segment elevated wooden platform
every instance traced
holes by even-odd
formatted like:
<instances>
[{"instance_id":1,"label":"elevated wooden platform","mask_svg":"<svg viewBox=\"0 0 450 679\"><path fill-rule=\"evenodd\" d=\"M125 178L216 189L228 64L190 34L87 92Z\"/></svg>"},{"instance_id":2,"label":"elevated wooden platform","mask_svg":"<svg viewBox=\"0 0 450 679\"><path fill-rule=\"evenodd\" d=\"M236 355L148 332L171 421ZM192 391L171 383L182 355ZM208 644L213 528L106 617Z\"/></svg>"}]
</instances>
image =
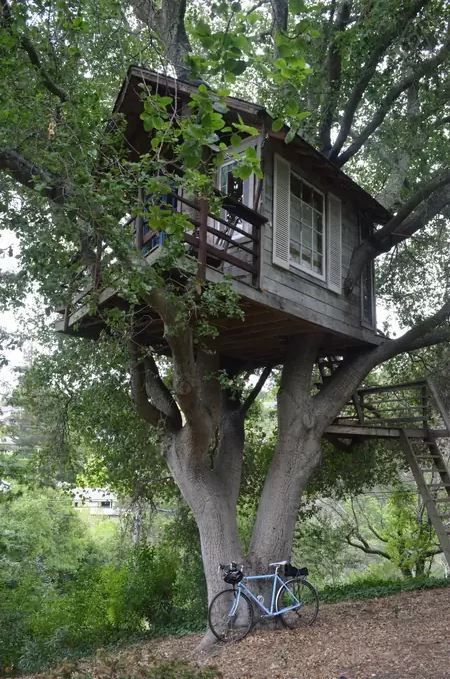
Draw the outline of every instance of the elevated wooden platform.
<instances>
[{"instance_id":1,"label":"elevated wooden platform","mask_svg":"<svg viewBox=\"0 0 450 679\"><path fill-rule=\"evenodd\" d=\"M186 254L179 267L164 273L181 289L194 274L203 285L229 280L239 297L244 318L232 318L212 319L219 332L214 344L225 361L242 361L250 368L283 362L289 338L295 335L317 334L320 354L337 353L343 355L360 347L375 346L386 338L363 326L356 328L342 319L330 319L321 311L319 301L317 309L307 308L300 293L292 301L263 289L261 278L261 231L267 219L257 212L227 197L223 197L221 216L208 213L208 207L193 202L183 196L169 194L173 204L167 206L168 210L183 214L192 225L192 230L184 234L184 246ZM130 305L120 294L120 280L116 288L102 286L102 281L111 279L108 269L111 263L104 244L98 242L96 250L96 263L89 268L81 266L64 303L59 310L63 317L55 325L56 331L96 340L108 328L107 315L112 308L127 311ZM151 230L142 217L130 218L122 226L127 237L134 233L137 249L142 252L144 261L149 266L157 266L165 250L162 245L166 235ZM162 321L152 309L143 304L139 307L134 306L134 323L142 342L162 354L168 353Z\"/></svg>"},{"instance_id":2,"label":"elevated wooden platform","mask_svg":"<svg viewBox=\"0 0 450 679\"><path fill-rule=\"evenodd\" d=\"M331 437L344 438L356 438L361 439L369 438L400 439L403 432L409 438L422 440L428 437L431 433L434 438L443 438L450 437L450 432L446 429L418 429L388 428L352 425L341 425L337 424L329 426L326 433Z\"/></svg>"}]
</instances>

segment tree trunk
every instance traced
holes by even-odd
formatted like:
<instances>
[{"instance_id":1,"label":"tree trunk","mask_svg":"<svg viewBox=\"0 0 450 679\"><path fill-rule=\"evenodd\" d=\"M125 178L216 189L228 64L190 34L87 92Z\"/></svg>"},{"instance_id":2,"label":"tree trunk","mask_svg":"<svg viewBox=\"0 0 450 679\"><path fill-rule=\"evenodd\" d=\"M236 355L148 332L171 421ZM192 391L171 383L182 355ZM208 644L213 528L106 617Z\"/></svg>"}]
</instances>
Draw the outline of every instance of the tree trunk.
<instances>
[{"instance_id":1,"label":"tree trunk","mask_svg":"<svg viewBox=\"0 0 450 679\"><path fill-rule=\"evenodd\" d=\"M255 570L265 570L269 561L286 560L290 558L295 527L301 500L301 495L313 471L320 464L322 428L318 426L314 413L311 392L311 380L313 367L317 356L319 335L311 335L292 338L288 352L288 357L284 366L278 398L278 423L279 437L277 447L266 480L258 508L250 549L249 560Z\"/></svg>"},{"instance_id":2,"label":"tree trunk","mask_svg":"<svg viewBox=\"0 0 450 679\"><path fill-rule=\"evenodd\" d=\"M174 478L185 500L193 513L199 532L209 602L225 586L218 568L219 563L243 562L243 553L237 527L237 502L240 484L244 439L244 417L233 403L224 398L223 409L218 430L217 444L213 450L198 442L192 429L187 425L171 438L167 455L167 461Z\"/></svg>"}]
</instances>

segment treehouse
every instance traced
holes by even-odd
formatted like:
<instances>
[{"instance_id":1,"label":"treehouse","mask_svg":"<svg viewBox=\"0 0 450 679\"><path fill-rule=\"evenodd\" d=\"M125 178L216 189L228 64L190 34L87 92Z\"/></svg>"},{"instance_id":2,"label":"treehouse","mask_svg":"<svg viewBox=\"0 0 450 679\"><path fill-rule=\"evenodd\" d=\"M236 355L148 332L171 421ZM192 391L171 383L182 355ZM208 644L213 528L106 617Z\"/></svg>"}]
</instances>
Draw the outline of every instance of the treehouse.
<instances>
[{"instance_id":1,"label":"treehouse","mask_svg":"<svg viewBox=\"0 0 450 679\"><path fill-rule=\"evenodd\" d=\"M261 162L262 180L253 175L244 180L232 175L236 160L226 159L217 171L217 193L222 199L221 209L213 215L206 204L178 191L166 197L172 211L186 214L193 226L184 236L186 252L201 267L206 282L217 282L228 276L240 297L245 316L244 320L224 318L219 324L218 348L224 358L243 360L255 366L282 359L289 336L316 332L322 355L343 354L354 349L378 344L383 338L376 328L373 270L369 266L349 296L344 294L343 285L353 250L379 224L385 223L391 215L384 207L302 138L297 136L286 144L287 128L277 132L272 131L272 119L263 107L235 98L228 98L226 118L228 124L241 120L258 132L244 138L242 149L253 146ZM143 111L142 91L172 96L177 114L181 116L197 86L136 67L130 67L113 111L124 116L126 122L125 137L130 160L134 160L151 151L151 135L145 131L141 115ZM58 324L59 331L95 339L104 327L102 310L127 306L114 289L102 286L102 253L99 249L95 265L91 267L91 279L73 288ZM165 236L141 216L133 218L135 238L148 266L154 265L163 250ZM162 324L155 313L144 305L141 309L147 342L157 349L165 351ZM98 305L94 313L88 299L91 290L97 290ZM142 187L136 186L136 204L145 200Z\"/></svg>"},{"instance_id":2,"label":"treehouse","mask_svg":"<svg viewBox=\"0 0 450 679\"><path fill-rule=\"evenodd\" d=\"M376 329L373 269L368 266L348 296L343 290L353 250L391 217L389 212L299 135L286 144L287 128L274 133L271 118L263 107L235 98L227 98L226 126L241 121L254 129L242 142L242 149L252 146L261 162L262 179L252 175L244 180L237 177L235 158L226 158L217 171L216 190L221 206L213 212L205 199L198 200L178 188L163 196L166 211L184 214L190 227L184 234L185 259L194 265L166 273L182 285L193 275L200 276L204 285L228 278L239 295L245 317L218 319L219 334L214 341L223 363L244 363L247 369L282 362L290 335L317 334L318 366L322 383L334 372L343 356L362 348L373 347L386 340ZM325 435L348 448L349 442L373 437L400 441L447 560L450 565L450 475L437 441L450 435L450 413L435 384L419 380L413 383L358 389ZM128 302L120 295L118 289L104 284L105 259L112 256L100 241L93 263L82 269L67 294L56 329L69 334L96 339L106 327L105 318L108 309L128 309ZM131 66L113 110L124 117L127 154L132 161L151 151L151 136L144 128L142 91L172 97L175 117L183 117L197 86ZM168 235L145 217L148 198L144 187L136 186L134 203L122 221L125 237L133 238L146 266L155 266L163 254ZM160 317L142 301L136 312L140 342L163 354L168 352Z\"/></svg>"}]
</instances>

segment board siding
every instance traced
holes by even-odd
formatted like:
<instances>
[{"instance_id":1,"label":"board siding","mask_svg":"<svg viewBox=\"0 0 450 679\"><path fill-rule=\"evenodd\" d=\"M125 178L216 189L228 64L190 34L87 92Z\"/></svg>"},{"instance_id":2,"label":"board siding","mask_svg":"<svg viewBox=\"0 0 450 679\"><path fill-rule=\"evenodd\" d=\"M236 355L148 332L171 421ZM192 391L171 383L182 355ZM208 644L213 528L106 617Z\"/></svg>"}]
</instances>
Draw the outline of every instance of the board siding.
<instances>
[{"instance_id":1,"label":"board siding","mask_svg":"<svg viewBox=\"0 0 450 679\"><path fill-rule=\"evenodd\" d=\"M348 334L359 338L361 330L360 288L356 286L351 295L347 297L330 289L330 282L317 279L305 272L281 267L273 264L274 245L273 240L273 227L275 154L267 149L264 158L264 181L262 203L262 208L269 221L265 226L262 244L262 262L261 289L276 295L281 301L285 299L313 312L322 319L321 325L328 330L333 330L336 321L348 328ZM340 277L341 286L346 274L354 247L359 244L358 216L357 207L343 195L336 195L338 190L334 187L334 196L341 202L341 216L340 229L342 234L340 260L341 264ZM312 184L329 195L332 191L330 187L326 188L320 180L302 167L292 164L292 168Z\"/></svg>"}]
</instances>

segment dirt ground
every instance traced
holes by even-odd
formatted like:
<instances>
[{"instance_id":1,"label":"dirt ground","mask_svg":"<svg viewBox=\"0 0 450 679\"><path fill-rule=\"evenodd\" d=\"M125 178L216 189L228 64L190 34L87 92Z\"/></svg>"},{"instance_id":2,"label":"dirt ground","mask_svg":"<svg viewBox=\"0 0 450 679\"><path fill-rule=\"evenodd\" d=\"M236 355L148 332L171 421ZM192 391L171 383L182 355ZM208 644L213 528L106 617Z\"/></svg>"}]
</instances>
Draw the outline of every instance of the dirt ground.
<instances>
[{"instance_id":1,"label":"dirt ground","mask_svg":"<svg viewBox=\"0 0 450 679\"><path fill-rule=\"evenodd\" d=\"M253 633L237 644L218 646L210 657L200 663L217 667L225 679L450 679L450 588L405 593L385 598L323 605L316 623L308 629L291 631L284 629ZM168 637L138 645L123 652L129 654L127 662L131 676L135 667L145 672L146 658L175 659L192 660L192 652L199 640L198 634L179 638ZM90 668L94 677L106 676L96 672L95 663Z\"/></svg>"}]
</instances>

